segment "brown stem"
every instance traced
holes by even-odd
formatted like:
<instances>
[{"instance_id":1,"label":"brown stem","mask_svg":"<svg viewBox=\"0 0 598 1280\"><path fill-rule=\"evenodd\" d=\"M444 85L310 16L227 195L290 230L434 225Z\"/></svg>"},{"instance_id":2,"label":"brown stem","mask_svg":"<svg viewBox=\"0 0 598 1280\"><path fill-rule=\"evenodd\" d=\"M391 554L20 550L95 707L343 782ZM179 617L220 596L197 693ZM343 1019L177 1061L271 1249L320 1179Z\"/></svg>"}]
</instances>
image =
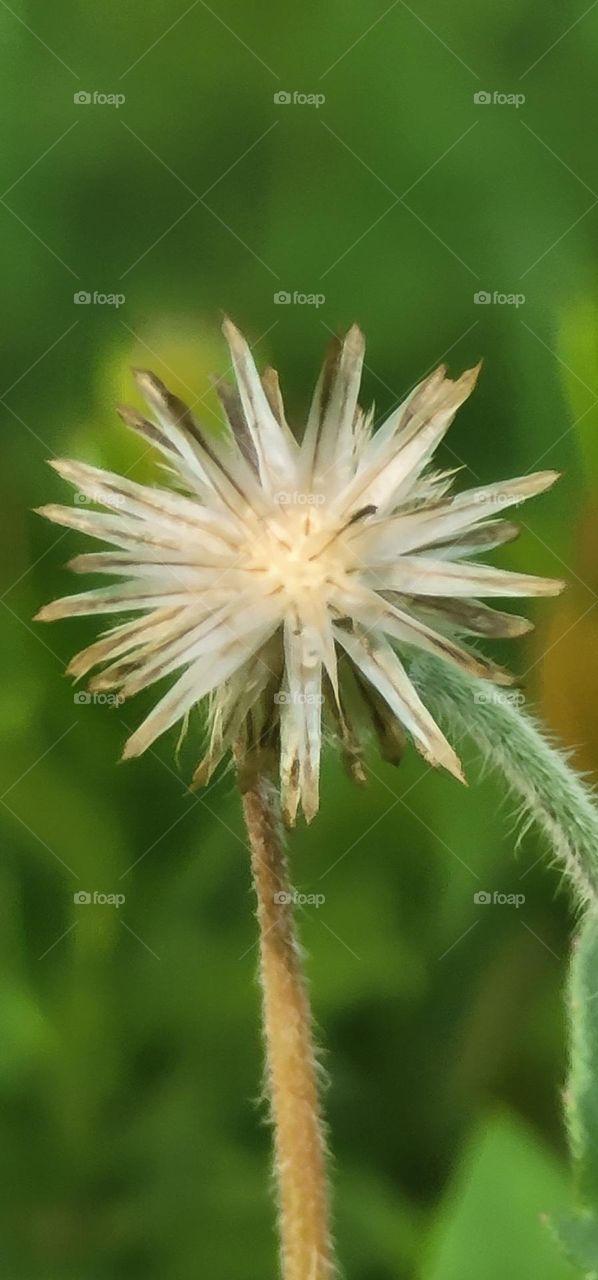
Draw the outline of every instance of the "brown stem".
<instances>
[{"instance_id":1,"label":"brown stem","mask_svg":"<svg viewBox=\"0 0 598 1280\"><path fill-rule=\"evenodd\" d=\"M336 1274L330 1230L325 1141L318 1099L316 1058L314 1048L312 1019L293 918L293 895L288 876L276 789L262 777L243 796L243 807L251 849L251 864L257 899L257 914L260 937L260 973L263 1001L263 1020L266 1049L266 1078L274 1135L283 1272L284 1280L329 1280Z\"/></svg>"}]
</instances>

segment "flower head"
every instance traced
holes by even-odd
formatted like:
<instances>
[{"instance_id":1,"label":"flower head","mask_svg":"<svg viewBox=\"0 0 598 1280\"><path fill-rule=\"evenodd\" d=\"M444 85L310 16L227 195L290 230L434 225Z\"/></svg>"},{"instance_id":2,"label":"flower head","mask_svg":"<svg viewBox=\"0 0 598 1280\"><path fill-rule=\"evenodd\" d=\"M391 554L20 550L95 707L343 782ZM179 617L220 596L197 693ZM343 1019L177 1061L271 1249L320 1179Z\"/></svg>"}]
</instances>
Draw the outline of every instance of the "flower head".
<instances>
[{"instance_id":1,"label":"flower head","mask_svg":"<svg viewBox=\"0 0 598 1280\"><path fill-rule=\"evenodd\" d=\"M150 487L76 461L50 464L103 511L56 506L41 508L46 517L108 543L110 550L75 557L71 569L119 578L121 582L58 600L39 611L40 620L95 614L139 614L110 630L71 661L68 672L78 678L101 666L88 687L128 697L170 675L179 674L125 746L124 757L137 756L209 694L211 740L195 780L205 782L233 745L241 765L279 756L283 810L292 823L300 801L308 821L317 811L323 714L328 718L355 776L362 774L356 728L366 712L386 758L399 761L405 729L425 759L463 778L459 760L417 693L402 662L413 648L427 650L475 675L503 684L512 682L506 671L462 642L467 636L512 637L530 629L527 619L489 608L485 598L557 594L564 583L478 564L476 556L516 537L518 527L503 517L505 510L548 488L558 476L549 470L451 495L453 472L430 472L431 456L478 379L477 367L452 381L442 366L419 384L376 432L358 404L365 339L356 325L331 347L317 385L301 444L287 425L276 373L268 368L260 378L245 340L230 321L224 322L237 384L217 387L229 423L225 440L206 432L187 407L152 374L141 369L134 374L153 415L151 420L124 406L120 417L162 452L178 488Z\"/></svg>"}]
</instances>

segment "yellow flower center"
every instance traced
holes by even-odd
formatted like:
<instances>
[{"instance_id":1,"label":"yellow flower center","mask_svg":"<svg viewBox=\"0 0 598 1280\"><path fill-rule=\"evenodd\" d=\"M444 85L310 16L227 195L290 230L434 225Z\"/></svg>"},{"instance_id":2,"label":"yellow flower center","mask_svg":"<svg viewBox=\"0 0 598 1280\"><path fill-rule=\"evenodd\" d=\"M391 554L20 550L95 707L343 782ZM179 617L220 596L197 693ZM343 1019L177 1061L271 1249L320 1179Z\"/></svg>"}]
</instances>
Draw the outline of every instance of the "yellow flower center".
<instances>
[{"instance_id":1,"label":"yellow flower center","mask_svg":"<svg viewBox=\"0 0 598 1280\"><path fill-rule=\"evenodd\" d=\"M325 598L344 578L351 559L339 531L338 522L328 518L322 507L299 501L283 505L273 518L264 524L261 536L257 537L250 548L246 566L249 571L263 575L266 583L273 591L282 591L290 603L296 603L310 594Z\"/></svg>"}]
</instances>

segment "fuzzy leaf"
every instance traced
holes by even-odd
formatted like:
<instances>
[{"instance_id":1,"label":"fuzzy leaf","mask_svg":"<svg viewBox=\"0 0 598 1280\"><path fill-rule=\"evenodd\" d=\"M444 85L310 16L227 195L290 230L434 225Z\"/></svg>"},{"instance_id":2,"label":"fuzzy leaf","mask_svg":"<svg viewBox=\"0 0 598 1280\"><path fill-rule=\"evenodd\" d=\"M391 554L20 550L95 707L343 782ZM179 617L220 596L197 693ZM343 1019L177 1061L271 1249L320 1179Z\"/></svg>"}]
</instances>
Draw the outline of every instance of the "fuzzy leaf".
<instances>
[{"instance_id":1,"label":"fuzzy leaf","mask_svg":"<svg viewBox=\"0 0 598 1280\"><path fill-rule=\"evenodd\" d=\"M426 653L411 664L410 675L430 712L448 729L449 737L456 741L463 735L469 735L488 764L501 773L510 791L520 802L524 822L536 824L549 842L554 856L563 868L579 905L598 904L598 811L592 790L568 763L566 754L548 742L533 718L518 707L520 695L497 689Z\"/></svg>"},{"instance_id":2,"label":"fuzzy leaf","mask_svg":"<svg viewBox=\"0 0 598 1280\"><path fill-rule=\"evenodd\" d=\"M452 732L469 734L488 763L503 774L511 792L519 798L527 822L535 822L547 838L577 897L577 901L588 908L574 948L569 981L570 1063L565 1109L574 1176L576 1205L571 1213L547 1220L567 1257L581 1268L586 1280L598 1280L598 814L592 791L569 765L565 755L547 742L532 718L520 710L508 693L487 688L478 680L427 655L415 661L410 673L433 715L447 724Z\"/></svg>"},{"instance_id":3,"label":"fuzzy leaf","mask_svg":"<svg viewBox=\"0 0 598 1280\"><path fill-rule=\"evenodd\" d=\"M566 1255L580 1267L587 1280L598 1280L598 1115L598 952L598 913L592 911L587 914L575 945L570 970L568 996L570 1027L570 1064L565 1099L565 1111L579 1208L575 1213L554 1219L551 1226Z\"/></svg>"}]
</instances>

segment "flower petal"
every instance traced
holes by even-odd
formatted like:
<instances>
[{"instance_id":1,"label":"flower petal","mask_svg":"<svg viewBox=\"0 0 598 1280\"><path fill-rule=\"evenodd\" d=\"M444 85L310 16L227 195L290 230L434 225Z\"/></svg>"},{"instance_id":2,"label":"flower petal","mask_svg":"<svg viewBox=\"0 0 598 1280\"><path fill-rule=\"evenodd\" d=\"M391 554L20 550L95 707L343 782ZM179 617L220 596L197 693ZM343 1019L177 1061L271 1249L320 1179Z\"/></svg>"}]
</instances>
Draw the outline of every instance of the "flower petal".
<instances>
[{"instance_id":1,"label":"flower petal","mask_svg":"<svg viewBox=\"0 0 598 1280\"><path fill-rule=\"evenodd\" d=\"M223 331L229 346L245 417L255 450L262 484L272 493L290 485L296 473L294 464L298 448L293 449L287 435L281 427L273 413L256 369L248 344L234 324L227 318L223 325Z\"/></svg>"},{"instance_id":2,"label":"flower petal","mask_svg":"<svg viewBox=\"0 0 598 1280\"><path fill-rule=\"evenodd\" d=\"M391 709L412 736L419 751L431 764L443 766L460 781L465 781L459 759L422 702L397 655L383 637L368 635L359 630L354 634L337 627L335 631L337 641L345 650L357 668L383 697Z\"/></svg>"},{"instance_id":3,"label":"flower petal","mask_svg":"<svg viewBox=\"0 0 598 1280\"><path fill-rule=\"evenodd\" d=\"M294 728L290 735L295 744L298 763L298 781L303 811L308 823L315 815L319 806L319 769L321 746L321 702L322 664L319 654L319 640L312 627L298 614L294 617L285 619L284 632L284 645L287 683L287 699L280 704L281 724L292 721Z\"/></svg>"},{"instance_id":4,"label":"flower petal","mask_svg":"<svg viewBox=\"0 0 598 1280\"><path fill-rule=\"evenodd\" d=\"M161 699L127 742L123 752L123 760L142 754L164 732L184 716L198 702L213 689L227 679L248 660L247 645L238 639L233 639L228 646L213 653L208 660L202 657L193 662L166 695ZM256 646L262 643L271 632L271 628L265 628Z\"/></svg>"},{"instance_id":5,"label":"flower petal","mask_svg":"<svg viewBox=\"0 0 598 1280\"><path fill-rule=\"evenodd\" d=\"M96 666L106 661L111 660L137 647L160 643L177 626L177 622L186 614L186 609L158 609L149 620L144 616L112 628L97 641L80 652L70 662L65 673L77 679L85 675Z\"/></svg>"},{"instance_id":6,"label":"flower petal","mask_svg":"<svg viewBox=\"0 0 598 1280\"><path fill-rule=\"evenodd\" d=\"M559 472L545 471L465 491L435 506L427 506L419 510L370 521L368 527L356 528L354 537L359 540L359 550L362 557L374 562L445 541L472 526L478 525L484 517L501 515L503 511L547 490L559 477Z\"/></svg>"},{"instance_id":7,"label":"flower petal","mask_svg":"<svg viewBox=\"0 0 598 1280\"><path fill-rule=\"evenodd\" d=\"M399 607L405 607L419 617L422 613L456 628L463 633L494 638L510 638L523 635L533 630L533 623L525 617L497 610L484 604L478 600L454 599L442 597L406 597L399 595L389 601Z\"/></svg>"},{"instance_id":8,"label":"flower petal","mask_svg":"<svg viewBox=\"0 0 598 1280\"><path fill-rule=\"evenodd\" d=\"M243 526L226 513L213 511L176 491L139 484L117 474L92 466L65 459L50 461L52 468L90 500L126 515L151 523L153 534L161 527L172 537L173 528L180 538L197 534L198 530L208 529L228 547L238 542Z\"/></svg>"},{"instance_id":9,"label":"flower petal","mask_svg":"<svg viewBox=\"0 0 598 1280\"><path fill-rule=\"evenodd\" d=\"M227 650L233 641L244 649L246 659L251 658L257 647L262 645L265 632L271 633L279 624L280 616L277 603L270 601L248 612L246 606L237 617L238 604L247 606L248 601L235 600L228 597L219 609L212 609L198 618L190 612L188 628L180 629L170 638L166 638L159 648L151 647L139 657L135 654L129 659L108 668L95 678L90 686L94 690L120 688L124 697L129 698L181 667L201 659L209 662L213 654Z\"/></svg>"},{"instance_id":10,"label":"flower petal","mask_svg":"<svg viewBox=\"0 0 598 1280\"><path fill-rule=\"evenodd\" d=\"M317 384L301 448L301 482L307 490L335 486L348 482L355 470L355 428L358 398L365 351L365 338L358 326L354 325L342 340L335 339L330 347L328 356Z\"/></svg>"},{"instance_id":11,"label":"flower petal","mask_svg":"<svg viewBox=\"0 0 598 1280\"><path fill-rule=\"evenodd\" d=\"M495 663L479 654L468 651L457 644L449 637L432 629L407 610L397 607L365 587L355 588L351 596L346 595L344 602L340 592L338 598L339 610L345 603L346 611L367 630L386 633L404 644L411 645L433 653L447 661L453 663L470 674L505 685L513 684L514 677Z\"/></svg>"},{"instance_id":12,"label":"flower petal","mask_svg":"<svg viewBox=\"0 0 598 1280\"><path fill-rule=\"evenodd\" d=\"M423 554L416 556L400 556L394 565L379 566L373 574L377 588L392 589L406 594L460 597L494 597L548 596L559 594L565 587L564 581L504 570L489 565L449 560L437 560Z\"/></svg>"},{"instance_id":13,"label":"flower petal","mask_svg":"<svg viewBox=\"0 0 598 1280\"><path fill-rule=\"evenodd\" d=\"M339 510L346 511L368 504L389 512L413 485L450 425L458 408L471 393L477 380L480 366L465 372L454 382L447 378L430 385L414 412L409 413L409 404L396 429L382 445L377 444L377 435L373 436L357 475L340 496L338 502Z\"/></svg>"}]
</instances>

